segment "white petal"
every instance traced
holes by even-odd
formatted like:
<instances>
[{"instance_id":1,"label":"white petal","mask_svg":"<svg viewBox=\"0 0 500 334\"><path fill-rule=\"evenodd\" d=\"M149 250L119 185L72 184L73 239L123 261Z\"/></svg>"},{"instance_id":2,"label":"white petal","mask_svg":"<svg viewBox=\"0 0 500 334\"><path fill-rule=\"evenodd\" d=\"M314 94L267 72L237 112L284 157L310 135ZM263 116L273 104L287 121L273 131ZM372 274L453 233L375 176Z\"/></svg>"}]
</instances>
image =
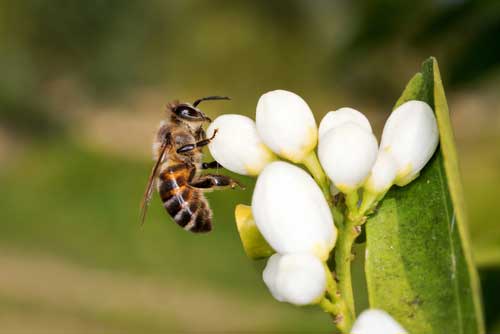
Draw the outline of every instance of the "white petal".
<instances>
[{"instance_id":1,"label":"white petal","mask_svg":"<svg viewBox=\"0 0 500 334\"><path fill-rule=\"evenodd\" d=\"M376 309L371 309L362 312L356 320L351 330L350 334L407 334L408 332L400 325L388 314L384 311Z\"/></svg>"},{"instance_id":2,"label":"white petal","mask_svg":"<svg viewBox=\"0 0 500 334\"><path fill-rule=\"evenodd\" d=\"M319 187L310 175L300 168L285 162L278 161L267 165L258 177L252 199L252 212L257 226L263 236L273 249L280 253L289 253L308 252L316 255L322 259L326 259L336 240L337 233L329 207Z\"/></svg>"},{"instance_id":3,"label":"white petal","mask_svg":"<svg viewBox=\"0 0 500 334\"><path fill-rule=\"evenodd\" d=\"M382 193L389 189L392 185L395 179L397 172L397 164L396 162L390 153L382 150L383 151L379 151L376 162L373 166L369 177L365 184L365 188L372 192L376 194Z\"/></svg>"},{"instance_id":4,"label":"white petal","mask_svg":"<svg viewBox=\"0 0 500 334\"><path fill-rule=\"evenodd\" d=\"M219 129L214 138L208 146L211 153L215 160L227 169L236 173L247 175L258 175L265 166L270 162L276 159L275 155L267 148L258 136L255 124L253 120L245 116L234 114L227 114L218 117L211 123L207 131L207 137L211 137L215 129Z\"/></svg>"},{"instance_id":5,"label":"white petal","mask_svg":"<svg viewBox=\"0 0 500 334\"><path fill-rule=\"evenodd\" d=\"M269 258L267 262L266 266L263 272L263 279L266 285L273 296L276 300L280 301L284 301L283 297L279 294L276 283L276 279L278 272L278 267L282 256L276 253Z\"/></svg>"},{"instance_id":6,"label":"white petal","mask_svg":"<svg viewBox=\"0 0 500 334\"><path fill-rule=\"evenodd\" d=\"M376 138L372 134L351 121L331 130L322 136L319 143L318 154L320 162L326 173L338 189L345 193L352 191L356 189L363 184L376 160L378 147Z\"/></svg>"},{"instance_id":7,"label":"white petal","mask_svg":"<svg viewBox=\"0 0 500 334\"><path fill-rule=\"evenodd\" d=\"M368 120L365 115L358 111L352 108L346 107L339 109L335 111L331 111L326 114L321 121L319 127L319 139L330 130L348 122L352 122L355 123L369 132L373 132L371 126Z\"/></svg>"},{"instance_id":8,"label":"white petal","mask_svg":"<svg viewBox=\"0 0 500 334\"><path fill-rule=\"evenodd\" d=\"M392 112L384 127L381 143L381 149L391 153L395 160L398 166L398 173L395 183L400 184L406 183L418 174L432 156L437 146L439 139L439 134L436 119L432 110L426 102L412 100L403 104Z\"/></svg>"},{"instance_id":9,"label":"white petal","mask_svg":"<svg viewBox=\"0 0 500 334\"><path fill-rule=\"evenodd\" d=\"M323 296L326 289L326 273L322 263L317 257L309 254L288 254L282 256L279 261L278 268L276 275L275 287L280 298L287 302L297 305L305 305L315 303Z\"/></svg>"},{"instance_id":10,"label":"white petal","mask_svg":"<svg viewBox=\"0 0 500 334\"><path fill-rule=\"evenodd\" d=\"M305 101L299 96L291 92L283 90L276 90L267 93L261 96L257 104L256 117L257 130L264 143L273 151L278 155L294 162L301 162L307 154L314 149L317 143L317 129L315 120L311 110Z\"/></svg>"}]
</instances>

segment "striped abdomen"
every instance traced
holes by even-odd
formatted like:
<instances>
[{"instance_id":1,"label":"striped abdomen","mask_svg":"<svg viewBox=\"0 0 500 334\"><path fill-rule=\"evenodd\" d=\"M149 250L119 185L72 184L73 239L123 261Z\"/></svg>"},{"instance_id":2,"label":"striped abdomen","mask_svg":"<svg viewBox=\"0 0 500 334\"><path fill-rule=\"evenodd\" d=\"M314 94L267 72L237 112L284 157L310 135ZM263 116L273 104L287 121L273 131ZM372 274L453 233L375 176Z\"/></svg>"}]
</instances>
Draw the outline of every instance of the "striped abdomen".
<instances>
[{"instance_id":1,"label":"striped abdomen","mask_svg":"<svg viewBox=\"0 0 500 334\"><path fill-rule=\"evenodd\" d=\"M193 232L207 232L211 230L211 211L205 198L201 190L196 189L189 186L189 181L193 178L195 169L185 164L179 164L177 165L169 166L160 173L158 187L159 194L165 208L175 222L186 230Z\"/></svg>"}]
</instances>

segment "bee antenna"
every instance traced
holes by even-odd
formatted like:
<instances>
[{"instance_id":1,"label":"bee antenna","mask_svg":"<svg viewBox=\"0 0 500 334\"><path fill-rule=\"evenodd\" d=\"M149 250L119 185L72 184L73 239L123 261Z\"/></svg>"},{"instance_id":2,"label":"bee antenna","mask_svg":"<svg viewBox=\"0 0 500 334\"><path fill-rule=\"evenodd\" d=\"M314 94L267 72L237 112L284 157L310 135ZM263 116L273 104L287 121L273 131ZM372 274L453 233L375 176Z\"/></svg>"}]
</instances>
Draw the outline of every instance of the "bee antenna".
<instances>
[{"instance_id":1,"label":"bee antenna","mask_svg":"<svg viewBox=\"0 0 500 334\"><path fill-rule=\"evenodd\" d=\"M231 98L226 96L208 96L196 100L193 104L194 108L195 107L200 103L203 101L214 100L231 100Z\"/></svg>"}]
</instances>

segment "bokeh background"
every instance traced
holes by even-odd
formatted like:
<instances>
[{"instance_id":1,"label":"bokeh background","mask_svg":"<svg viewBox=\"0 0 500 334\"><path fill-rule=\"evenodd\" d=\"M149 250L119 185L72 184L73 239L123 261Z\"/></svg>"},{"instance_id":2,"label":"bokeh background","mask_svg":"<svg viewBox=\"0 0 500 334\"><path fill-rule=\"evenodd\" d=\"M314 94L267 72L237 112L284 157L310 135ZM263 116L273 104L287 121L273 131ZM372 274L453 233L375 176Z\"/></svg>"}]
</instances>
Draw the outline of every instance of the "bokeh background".
<instances>
[{"instance_id":1,"label":"bokeh background","mask_svg":"<svg viewBox=\"0 0 500 334\"><path fill-rule=\"evenodd\" d=\"M500 231L497 224L500 216L500 98L500 5L499 1L429 0L414 2L379 0L366 2L291 0L287 1L177 0L166 1L74 0L0 0L0 331L4 333L95 333L212 332L216 333L333 332L330 317L313 308L298 308L273 301L260 278L263 264L249 261L243 253L233 219L234 204L250 202L250 191L231 191L208 194L215 216L215 230L207 235L193 235L180 230L168 217L155 197L146 224L141 230L138 223L138 207L152 162L150 144L159 121L165 117L165 104L172 99L191 101L205 95L230 95L233 101L208 102L201 107L211 118L222 113L240 113L253 116L258 97L266 91L281 88L296 92L307 100L319 120L327 111L348 105L366 113L378 134L393 105L410 77L419 70L421 62L432 54L438 58L452 114L470 220L469 231L482 282L488 332L500 334ZM251 189L253 180L240 178Z\"/></svg>"}]
</instances>

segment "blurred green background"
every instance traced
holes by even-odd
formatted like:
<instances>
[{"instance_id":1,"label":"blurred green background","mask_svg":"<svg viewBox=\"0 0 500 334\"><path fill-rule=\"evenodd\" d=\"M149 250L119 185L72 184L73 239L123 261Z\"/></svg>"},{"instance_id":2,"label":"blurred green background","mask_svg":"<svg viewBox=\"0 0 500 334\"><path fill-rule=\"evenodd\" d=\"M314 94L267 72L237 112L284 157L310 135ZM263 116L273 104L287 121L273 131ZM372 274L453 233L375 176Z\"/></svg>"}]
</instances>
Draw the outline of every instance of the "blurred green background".
<instances>
[{"instance_id":1,"label":"blurred green background","mask_svg":"<svg viewBox=\"0 0 500 334\"><path fill-rule=\"evenodd\" d=\"M233 101L206 103L202 107L211 118L221 113L254 114L257 98L266 91L281 88L296 92L307 100L319 120L326 112L346 105L365 112L378 134L394 102L424 59L431 55L438 57L452 114L467 201L474 256L480 272L488 331L500 333L500 232L498 227L500 184L500 42L500 1L443 0L412 2L381 0L365 2L292 0L288 1L114 0L34 0L14 1L0 0L0 331L7 333L94 333L211 332L216 333L333 332L330 317L315 308L298 308L274 301L261 280L262 263L250 262L243 253L233 219L234 204L250 202L251 190L218 192L208 195L215 217L215 230L207 235L191 235L172 223L155 197L144 229L138 225L138 207L152 162L150 144L159 121L165 117L165 104L172 99L191 101L205 95L229 95ZM240 178L251 189L252 179Z\"/></svg>"}]
</instances>

